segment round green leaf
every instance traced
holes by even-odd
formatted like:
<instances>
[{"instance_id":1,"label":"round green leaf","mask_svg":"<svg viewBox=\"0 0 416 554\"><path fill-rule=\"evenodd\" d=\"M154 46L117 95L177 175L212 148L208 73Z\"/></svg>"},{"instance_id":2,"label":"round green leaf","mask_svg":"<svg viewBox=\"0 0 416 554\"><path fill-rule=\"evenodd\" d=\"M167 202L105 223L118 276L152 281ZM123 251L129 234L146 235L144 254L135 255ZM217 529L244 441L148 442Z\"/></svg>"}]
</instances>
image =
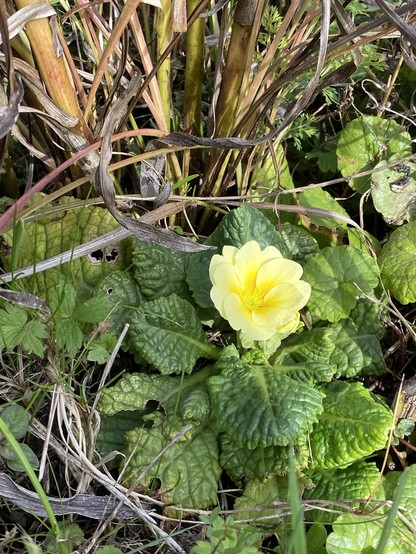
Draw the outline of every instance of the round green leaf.
<instances>
[{"instance_id":1,"label":"round green leaf","mask_svg":"<svg viewBox=\"0 0 416 554\"><path fill-rule=\"evenodd\" d=\"M10 431L17 440L24 438L28 430L29 420L29 416L24 408L16 404L12 404L4 409L4 410L1 414L1 418L5 423Z\"/></svg>"},{"instance_id":2,"label":"round green leaf","mask_svg":"<svg viewBox=\"0 0 416 554\"><path fill-rule=\"evenodd\" d=\"M411 162L399 165L376 172L372 176L373 183L371 193L375 209L382 214L384 219L388 224L399 225L406 221L414 220L416 216L416 205L414 200L416 195L416 164ZM381 162L376 168L385 165L385 162Z\"/></svg>"},{"instance_id":3,"label":"round green leaf","mask_svg":"<svg viewBox=\"0 0 416 554\"><path fill-rule=\"evenodd\" d=\"M364 116L356 119L347 124L339 136L337 149L338 167L344 177L374 168L381 159L389 160L396 154L406 157L412 154L412 142L410 136L401 125L392 120L383 119L375 116ZM349 184L354 190L363 193L370 188L370 177L366 176L350 180Z\"/></svg>"},{"instance_id":4,"label":"round green leaf","mask_svg":"<svg viewBox=\"0 0 416 554\"><path fill-rule=\"evenodd\" d=\"M336 219L336 213L340 214L348 218L349 216L342 206L332 197L330 193L320 188L315 188L304 191L300 194L299 199L301 205L306 207L319 208L333 212L334 216L333 218L307 214L312 223L318 226L326 227L330 229L340 227L347 227L346 223Z\"/></svg>"},{"instance_id":5,"label":"round green leaf","mask_svg":"<svg viewBox=\"0 0 416 554\"><path fill-rule=\"evenodd\" d=\"M407 304L412 302L416 302L416 222L412 222L401 227L395 230L391 235L388 242L384 246L379 261L382 281L387 290L402 304Z\"/></svg>"},{"instance_id":6,"label":"round green leaf","mask_svg":"<svg viewBox=\"0 0 416 554\"><path fill-rule=\"evenodd\" d=\"M326 247L317 253L314 257L308 260L305 266L303 279L311 284L312 292L308 306L314 318L336 322L348 316L357 303L357 297L371 294L378 283L379 269L374 259L369 255L349 246Z\"/></svg>"}]
</instances>

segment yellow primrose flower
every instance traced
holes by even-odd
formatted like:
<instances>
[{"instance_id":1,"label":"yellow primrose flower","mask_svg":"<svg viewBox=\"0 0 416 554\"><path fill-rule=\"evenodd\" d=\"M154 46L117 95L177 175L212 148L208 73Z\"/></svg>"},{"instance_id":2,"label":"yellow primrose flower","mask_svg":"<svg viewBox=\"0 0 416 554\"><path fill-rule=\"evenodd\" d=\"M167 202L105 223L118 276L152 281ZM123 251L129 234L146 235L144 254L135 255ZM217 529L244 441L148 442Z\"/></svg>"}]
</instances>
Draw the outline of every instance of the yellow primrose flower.
<instances>
[{"instance_id":1,"label":"yellow primrose flower","mask_svg":"<svg viewBox=\"0 0 416 554\"><path fill-rule=\"evenodd\" d=\"M213 286L210 293L211 299L222 317L228 321L234 330L240 330L248 337L254 340L267 340L276 333L288 334L298 329L300 316L299 311L308 302L311 292L310 284L300 280L303 270L300 264L284 258L276 247L269 246L262 250L256 241L250 241L239 249L232 246L224 246L222 255L214 255L210 263L209 274Z\"/></svg>"}]
</instances>

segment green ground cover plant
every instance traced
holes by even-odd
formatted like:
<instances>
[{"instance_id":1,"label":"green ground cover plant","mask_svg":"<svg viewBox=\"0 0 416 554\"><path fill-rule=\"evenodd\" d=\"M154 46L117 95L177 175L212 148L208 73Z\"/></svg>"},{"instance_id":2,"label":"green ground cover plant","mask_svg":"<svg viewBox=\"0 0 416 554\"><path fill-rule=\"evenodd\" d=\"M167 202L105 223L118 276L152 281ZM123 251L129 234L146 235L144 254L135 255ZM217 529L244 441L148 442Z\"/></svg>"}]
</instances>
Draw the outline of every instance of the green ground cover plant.
<instances>
[{"instance_id":1,"label":"green ground cover plant","mask_svg":"<svg viewBox=\"0 0 416 554\"><path fill-rule=\"evenodd\" d=\"M1 231L0 347L1 351L0 484L4 552L175 552L201 554L311 553L412 553L416 545L414 437L414 322L416 241L413 88L416 74L411 49L415 41L412 5L364 4L359 2L277 3L239 1L213 5L203 2L48 2L17 0L0 5L0 63L4 77L0 95ZM27 516L22 524L7 513L10 504Z\"/></svg>"}]
</instances>

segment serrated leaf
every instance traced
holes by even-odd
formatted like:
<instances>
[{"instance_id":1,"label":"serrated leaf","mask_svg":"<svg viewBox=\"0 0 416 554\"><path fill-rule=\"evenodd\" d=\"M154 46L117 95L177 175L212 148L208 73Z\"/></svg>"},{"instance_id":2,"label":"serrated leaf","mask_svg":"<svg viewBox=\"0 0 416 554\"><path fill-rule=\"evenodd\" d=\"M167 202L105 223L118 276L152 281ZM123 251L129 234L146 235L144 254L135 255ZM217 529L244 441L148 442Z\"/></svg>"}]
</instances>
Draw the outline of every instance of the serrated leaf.
<instances>
[{"instance_id":1,"label":"serrated leaf","mask_svg":"<svg viewBox=\"0 0 416 554\"><path fill-rule=\"evenodd\" d=\"M279 231L285 244L287 249L290 253L290 258L294 261L303 264L319 250L319 246L315 238L304 228L288 223L284 223Z\"/></svg>"},{"instance_id":2,"label":"serrated leaf","mask_svg":"<svg viewBox=\"0 0 416 554\"><path fill-rule=\"evenodd\" d=\"M134 274L134 278L139 285L142 293L148 300L152 300L175 293L177 295L186 299L190 296L188 287L186 281L186 270L189 260L190 254L185 252L177 251L152 243L143 241L136 239L133 244L133 262L135 267Z\"/></svg>"},{"instance_id":3,"label":"serrated leaf","mask_svg":"<svg viewBox=\"0 0 416 554\"><path fill-rule=\"evenodd\" d=\"M367 254L349 246L326 247L305 263L303 279L311 284L312 292L308 306L314 317L332 322L336 322L348 316L357 303L356 299L364 294L371 295L378 283L379 269L373 258Z\"/></svg>"},{"instance_id":4,"label":"serrated leaf","mask_svg":"<svg viewBox=\"0 0 416 554\"><path fill-rule=\"evenodd\" d=\"M264 447L260 446L254 449L249 449L238 445L225 434L220 437L220 461L221 465L233 481L238 482L243 478L263 480L266 476L273 474L278 475L283 475L287 474L288 466L289 446L276 446ZM309 447L306 441L306 435L300 437L294 447L295 451L295 459L296 467L299 471L305 468L309 459Z\"/></svg>"},{"instance_id":5,"label":"serrated leaf","mask_svg":"<svg viewBox=\"0 0 416 554\"><path fill-rule=\"evenodd\" d=\"M87 361L95 362L101 365L106 363L110 357L111 353L115 347L117 342L117 336L107 333L105 333L92 341L88 344L88 348Z\"/></svg>"},{"instance_id":6,"label":"serrated leaf","mask_svg":"<svg viewBox=\"0 0 416 554\"><path fill-rule=\"evenodd\" d=\"M126 483L137 485L137 477L147 470L140 485L149 492L152 481L156 479L160 481L160 488L157 495L167 504L174 504L183 508L193 508L204 509L216 503L217 497L217 483L221 470L217 460L218 452L216 434L208 427L196 428L188 439L173 443L164 453L160 459L149 468L152 461L167 446L169 439L163 434L163 416L155 413L151 418L155 421L150 429L135 429L126 433L127 446L126 453L126 458L130 462L125 466L123 475ZM179 419L176 426L180 427Z\"/></svg>"},{"instance_id":7,"label":"serrated leaf","mask_svg":"<svg viewBox=\"0 0 416 554\"><path fill-rule=\"evenodd\" d=\"M42 356L45 348L43 339L47 339L49 335L45 324L37 319L29 319L27 310L16 305L6 304L5 310L0 309L0 348L5 348L12 351L16 346L21 346L23 350L29 353L33 353L38 356Z\"/></svg>"},{"instance_id":8,"label":"serrated leaf","mask_svg":"<svg viewBox=\"0 0 416 554\"><path fill-rule=\"evenodd\" d=\"M360 504L359 500L364 501L369 498L378 499L383 498L383 489L379 487L379 492L377 492L377 486L381 485L381 475L375 463L371 463L360 461L345 468L337 469L323 469L319 468L307 473L313 484L313 488L305 491L304 498L308 500L312 499L321 500L333 500L338 501L358 499L356 502L347 502L344 509L341 505L332 505L328 502L325 506L325 510L314 510L308 512L308 517L316 521L320 521L326 525L332 523L342 511L348 511L354 508L358 509Z\"/></svg>"},{"instance_id":9,"label":"serrated leaf","mask_svg":"<svg viewBox=\"0 0 416 554\"><path fill-rule=\"evenodd\" d=\"M59 350L66 350L70 357L74 358L81 347L83 342L83 334L77 322L71 319L63 319L57 322L56 333L56 344Z\"/></svg>"},{"instance_id":10,"label":"serrated leaf","mask_svg":"<svg viewBox=\"0 0 416 554\"><path fill-rule=\"evenodd\" d=\"M382 281L387 290L402 304L407 304L412 302L416 302L416 222L412 222L396 229L390 236L389 240L384 246L379 261Z\"/></svg>"},{"instance_id":11,"label":"serrated leaf","mask_svg":"<svg viewBox=\"0 0 416 554\"><path fill-rule=\"evenodd\" d=\"M16 404L11 405L6 407L1 414L1 418L5 423L9 430L17 440L22 439L26 434L28 430L29 420L29 416L26 411L23 407Z\"/></svg>"},{"instance_id":12,"label":"serrated leaf","mask_svg":"<svg viewBox=\"0 0 416 554\"><path fill-rule=\"evenodd\" d=\"M318 417L318 422L314 427L311 437L311 447L313 466L328 469L346 466L385 447L388 436L392 423L392 414L391 410L376 402L369 391L360 383L351 383L336 381L322 388L326 395L323 403L324 407L323 411Z\"/></svg>"},{"instance_id":13,"label":"serrated leaf","mask_svg":"<svg viewBox=\"0 0 416 554\"><path fill-rule=\"evenodd\" d=\"M111 309L111 305L106 297L94 297L87 300L81 304L77 305L73 315L76 319L84 323L89 323L93 324L102 322L107 318L110 313Z\"/></svg>"},{"instance_id":14,"label":"serrated leaf","mask_svg":"<svg viewBox=\"0 0 416 554\"><path fill-rule=\"evenodd\" d=\"M222 374L208 379L208 384L214 417L220 430L227 433L238 445L253 449L259 446L286 445L294 441L301 433L305 433L311 428L322 408L322 393L312 387L290 378L269 365L249 365L240 360L236 348L230 345L222 353L216 365Z\"/></svg>"},{"instance_id":15,"label":"serrated leaf","mask_svg":"<svg viewBox=\"0 0 416 554\"><path fill-rule=\"evenodd\" d=\"M372 181L371 194L375 209L382 214L386 223L393 225L399 225L406 221L414 220L416 216L416 206L415 202L416 190L416 165L412 162L408 162L376 172L372 176ZM385 165L385 162L381 162L374 168L377 169ZM399 159L403 157L402 152Z\"/></svg>"},{"instance_id":16,"label":"serrated leaf","mask_svg":"<svg viewBox=\"0 0 416 554\"><path fill-rule=\"evenodd\" d=\"M75 288L71 283L59 283L49 294L49 306L54 317L58 319L71 318L75 310L77 302L77 296Z\"/></svg>"},{"instance_id":17,"label":"serrated leaf","mask_svg":"<svg viewBox=\"0 0 416 554\"><path fill-rule=\"evenodd\" d=\"M299 196L299 201L302 206L323 209L330 211L348 218L349 216L342 206L332 197L330 193L320 188L313 188L302 192ZM346 227L347 225L344 221L338 220L335 218L328 218L311 214L307 214L311 222L318 227L326 227L330 229L341 227Z\"/></svg>"},{"instance_id":18,"label":"serrated leaf","mask_svg":"<svg viewBox=\"0 0 416 554\"><path fill-rule=\"evenodd\" d=\"M344 177L374 168L381 159L389 161L396 153L403 157L412 155L412 143L411 138L404 128L393 120L384 119L374 116L362 116L348 123L341 132L339 136L337 149L338 167ZM370 177L360 177L349 181L349 185L358 192L363 193L370 187Z\"/></svg>"},{"instance_id":19,"label":"serrated leaf","mask_svg":"<svg viewBox=\"0 0 416 554\"><path fill-rule=\"evenodd\" d=\"M29 320L25 326L24 333L21 344L24 350L29 353L33 353L40 357L42 356L46 346L45 343L45 339L49 338L50 335L45 324L43 322L33 319L34 320Z\"/></svg>"},{"instance_id":20,"label":"serrated leaf","mask_svg":"<svg viewBox=\"0 0 416 554\"><path fill-rule=\"evenodd\" d=\"M167 297L162 297L156 300L147 302L137 309L131 317L129 334L130 342L135 351L141 354L146 361L151 364L163 374L170 374L189 373L193 370L196 360L200 357L208 355L209 349L207 340L196 312L192 305L177 295L173 294Z\"/></svg>"}]
</instances>

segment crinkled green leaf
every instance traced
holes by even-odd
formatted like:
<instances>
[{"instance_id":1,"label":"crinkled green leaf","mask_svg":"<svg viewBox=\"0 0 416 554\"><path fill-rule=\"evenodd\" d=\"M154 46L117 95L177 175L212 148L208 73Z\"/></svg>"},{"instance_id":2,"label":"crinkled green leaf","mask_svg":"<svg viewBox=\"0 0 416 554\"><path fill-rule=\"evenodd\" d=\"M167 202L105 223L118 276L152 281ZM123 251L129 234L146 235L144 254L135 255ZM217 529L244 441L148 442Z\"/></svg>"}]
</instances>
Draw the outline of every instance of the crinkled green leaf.
<instances>
[{"instance_id":1,"label":"crinkled green leaf","mask_svg":"<svg viewBox=\"0 0 416 554\"><path fill-rule=\"evenodd\" d=\"M329 362L331 355L335 349L335 345L332 339L332 331L330 326L322 328L315 327L308 331L289 337L286 342L275 362L282 364L288 361L288 356L292 363L299 363L311 361L314 362Z\"/></svg>"},{"instance_id":2,"label":"crinkled green leaf","mask_svg":"<svg viewBox=\"0 0 416 554\"><path fill-rule=\"evenodd\" d=\"M286 364L279 364L273 363L273 367L279 370L279 372L283 373L295 380L312 385L316 383L330 382L335 373L335 368L330 364L322 361L316 362L309 362Z\"/></svg>"},{"instance_id":3,"label":"crinkled green leaf","mask_svg":"<svg viewBox=\"0 0 416 554\"><path fill-rule=\"evenodd\" d=\"M273 364L307 364L306 371L300 378L309 382L318 382L329 381L333 375L352 377L363 371L367 374L379 374L385 370L385 364L379 340L379 336L384 329L379 317L380 308L374 303L364 301L359 303L351 313L349 318L343 320L339 323L322 328L316 327L309 331L290 337ZM289 373L293 378L297 372L297 365L293 365Z\"/></svg>"},{"instance_id":4,"label":"crinkled green leaf","mask_svg":"<svg viewBox=\"0 0 416 554\"><path fill-rule=\"evenodd\" d=\"M216 251L202 251L191 255L188 266L186 279L190 290L195 301L201 308L213 308L213 303L210 297L210 291L212 287L212 284L209 278L209 266L212 258L215 253L220 253L220 250Z\"/></svg>"},{"instance_id":5,"label":"crinkled green leaf","mask_svg":"<svg viewBox=\"0 0 416 554\"><path fill-rule=\"evenodd\" d=\"M160 375L141 373L130 373L123 376L114 386L105 388L101 393L98 408L101 413L107 415L112 415L122 411L129 411L144 410L148 401L153 400L159 402L166 408L173 397L176 402L180 389L180 378Z\"/></svg>"},{"instance_id":6,"label":"crinkled green leaf","mask_svg":"<svg viewBox=\"0 0 416 554\"><path fill-rule=\"evenodd\" d=\"M374 116L362 116L348 123L340 133L337 146L338 168L344 177L374 168L381 159L389 161L396 153L404 157L412 155L412 143L411 138L404 128L393 120L384 119ZM351 179L348 184L357 192L364 193L370 187L370 176Z\"/></svg>"},{"instance_id":7,"label":"crinkled green leaf","mask_svg":"<svg viewBox=\"0 0 416 554\"><path fill-rule=\"evenodd\" d=\"M138 428L126 433L127 446L126 453L127 464L124 469L123 476L126 484L130 485L134 483L137 488L137 478L145 471L140 484L145 491L150 492L152 483L156 479L160 481L160 488L157 492L160 499L169 504L174 504L179 507L205 509L217 502L217 482L221 472L218 462L218 451L216 434L208 427L194 429L191 437L179 442L174 442L152 466L148 467L157 455L168 445L169 441L163 431L163 421L164 417L160 414L152 414L153 425L150 429ZM178 430L181 426L180 420L176 420Z\"/></svg>"},{"instance_id":8,"label":"crinkled green leaf","mask_svg":"<svg viewBox=\"0 0 416 554\"><path fill-rule=\"evenodd\" d=\"M324 469L318 468L308 473L308 476L313 483L313 488L305 491L304 498L308 500L312 499L321 500L323 499L339 501L356 499L364 501L370 497L374 499L380 498L383 492L381 487L379 495L377 492L377 486L381 484L380 479L381 475L375 463L371 463L359 461L347 467L339 469ZM353 508L359 508L360 502L347 502L344 509L339 505L334 505L326 504L324 511L319 509L308 512L308 518L327 524L332 523L338 516L341 511L347 511Z\"/></svg>"},{"instance_id":9,"label":"crinkled green leaf","mask_svg":"<svg viewBox=\"0 0 416 554\"><path fill-rule=\"evenodd\" d=\"M189 253L172 250L156 244L135 239L133 243L133 263L135 267L134 273L134 277L139 286L142 293L148 300L152 300L175 293L179 296L187 299L190 295L186 280L186 270L190 255Z\"/></svg>"},{"instance_id":10,"label":"crinkled green leaf","mask_svg":"<svg viewBox=\"0 0 416 554\"><path fill-rule=\"evenodd\" d=\"M392 423L392 414L391 410L377 402L366 388L360 383L351 383L336 381L322 388L326 395L323 403L324 409L320 415L311 435L311 448L313 467L318 467L326 469L342 467L352 463L385 447L388 436Z\"/></svg>"},{"instance_id":11,"label":"crinkled green leaf","mask_svg":"<svg viewBox=\"0 0 416 554\"><path fill-rule=\"evenodd\" d=\"M208 271L211 258L215 254L221 254L224 245L229 245L240 248L249 241L254 240L258 242L263 250L267 245L274 245L281 252L284 257L289 257L289 253L282 237L264 215L257 209L247 204L243 205L227 214L212 234L204 244L218 247L218 251L207 251L191 254L187 271L187 281L196 302L203 308L207 308L213 305L209 295L212 285L209 279Z\"/></svg>"},{"instance_id":12,"label":"crinkled green leaf","mask_svg":"<svg viewBox=\"0 0 416 554\"><path fill-rule=\"evenodd\" d=\"M399 225L406 221L411 221L415 219L416 215L416 206L415 202L416 190L416 164L412 162L408 162L376 172L372 176L372 183L371 194L375 209L382 214L384 219L388 224L395 225ZM384 166L386 162L380 162L375 169ZM404 156L401 152L399 159Z\"/></svg>"},{"instance_id":13,"label":"crinkled green leaf","mask_svg":"<svg viewBox=\"0 0 416 554\"><path fill-rule=\"evenodd\" d=\"M160 403L167 415L179 414L186 420L202 421L210 415L210 402L205 383L196 384L193 380L189 381L180 377L174 377L142 373L125 374L114 386L104 389L101 394L98 408L102 414L112 415L122 411L141 411L145 410L148 402L153 401Z\"/></svg>"},{"instance_id":14,"label":"crinkled green leaf","mask_svg":"<svg viewBox=\"0 0 416 554\"><path fill-rule=\"evenodd\" d=\"M264 525L276 524L281 519L278 512L275 508L269 509L265 508L277 502L287 502L288 488L287 479L276 476L270 476L262 479L252 479L247 482L242 496L237 498L233 507L237 512L235 517L239 520L243 519L256 520L257 525L261 524L260 518L265 518ZM259 509L262 505L265 509Z\"/></svg>"},{"instance_id":15,"label":"crinkled green leaf","mask_svg":"<svg viewBox=\"0 0 416 554\"><path fill-rule=\"evenodd\" d=\"M150 412L145 410L143 411L120 411L110 416L101 415L100 426L100 430L97 439L97 446L101 454L105 455L111 452L123 452L126 446L125 433L138 427L146 425L148 422L143 418ZM121 458L116 458L117 462L114 462L117 466Z\"/></svg>"},{"instance_id":16,"label":"crinkled green leaf","mask_svg":"<svg viewBox=\"0 0 416 554\"><path fill-rule=\"evenodd\" d=\"M174 294L170 296L147 302L138 308L131 317L129 338L132 348L143 356L146 361L151 364L163 374L191 373L198 358L210 354L207 340L196 312L192 305L188 302Z\"/></svg>"},{"instance_id":17,"label":"crinkled green leaf","mask_svg":"<svg viewBox=\"0 0 416 554\"><path fill-rule=\"evenodd\" d=\"M139 306L145 301L136 282L130 273L119 271L114 271L104 276L98 283L94 293L96 297L105 297L112 308L110 317L111 323L111 328L116 332L120 332L124 325L130 321L131 311Z\"/></svg>"},{"instance_id":18,"label":"crinkled green leaf","mask_svg":"<svg viewBox=\"0 0 416 554\"><path fill-rule=\"evenodd\" d=\"M396 229L390 236L389 240L384 246L379 261L382 281L387 290L402 304L407 304L412 302L416 302L416 222L412 222Z\"/></svg>"},{"instance_id":19,"label":"crinkled green leaf","mask_svg":"<svg viewBox=\"0 0 416 554\"><path fill-rule=\"evenodd\" d=\"M263 479L268 475L274 474L279 475L285 475L288 470L288 466L289 446L273 446L265 447L261 446L251 449L237 445L231 438L224 434L221 437L220 459L221 465L233 481L237 482L243 478L254 479ZM295 459L296 467L299 471L305 468L309 459L309 447L307 443L306 436L300 436L295 447Z\"/></svg>"},{"instance_id":20,"label":"crinkled green leaf","mask_svg":"<svg viewBox=\"0 0 416 554\"><path fill-rule=\"evenodd\" d=\"M61 198L62 211L54 213L50 216L31 222L25 225L18 252L15 256L18 269L46 259L76 247L89 240L95 238L116 228L118 224L108 210L102 208L89 206L75 207L70 206L76 201L70 198ZM129 259L129 238L119 244L109 246L70 262L20 281L27 283L28 290L35 294L47 299L58 283L63 283L68 278L75 283L78 296L89 295L90 288L94 286L101 276L107 272L127 267ZM8 254L2 257L6 270L10 270L11 258ZM13 236L12 231L3 235L7 244L11 246L13 242Z\"/></svg>"},{"instance_id":21,"label":"crinkled green leaf","mask_svg":"<svg viewBox=\"0 0 416 554\"><path fill-rule=\"evenodd\" d=\"M335 322L348 316L357 303L357 297L371 294L378 283L379 269L373 258L367 254L349 246L327 247L317 253L314 257L309 259L305 265L303 279L311 284L312 292L308 306L314 317Z\"/></svg>"},{"instance_id":22,"label":"crinkled green leaf","mask_svg":"<svg viewBox=\"0 0 416 554\"><path fill-rule=\"evenodd\" d=\"M243 204L238 208L233 210L223 218L222 222L218 226L206 242L206 244L217 246L221 249L225 245L231 245L240 248L249 241L253 240L257 241L262 249L270 245L274 246L281 252L284 257L289 257L289 253L283 240L275 228L269 221L259 210L248 204Z\"/></svg>"},{"instance_id":23,"label":"crinkled green leaf","mask_svg":"<svg viewBox=\"0 0 416 554\"><path fill-rule=\"evenodd\" d=\"M407 474L408 472L407 478L400 501L400 505L410 512L415 519L416 515L416 465L412 465L406 468ZM394 500L395 495L398 482L403 472L390 472L385 476L384 487L386 499Z\"/></svg>"},{"instance_id":24,"label":"crinkled green leaf","mask_svg":"<svg viewBox=\"0 0 416 554\"><path fill-rule=\"evenodd\" d=\"M259 446L286 445L294 441L301 433L305 433L311 428L322 408L322 393L316 389L291 378L266 363L262 365L249 365L240 360L236 348L230 345L222 353L216 366L222 373L207 380L211 399L213 414L221 431L225 432L239 445L253 449Z\"/></svg>"},{"instance_id":25,"label":"crinkled green leaf","mask_svg":"<svg viewBox=\"0 0 416 554\"><path fill-rule=\"evenodd\" d=\"M350 217L344 209L333 197L330 193L320 188L311 188L313 189L306 190L300 193L299 197L299 201L302 206L322 209L333 212L336 214L340 214L345 217ZM347 225L344 221L334 218L319 216L311 214L307 214L311 222L318 227L326 227L330 229L340 227L346 227Z\"/></svg>"},{"instance_id":26,"label":"crinkled green leaf","mask_svg":"<svg viewBox=\"0 0 416 554\"><path fill-rule=\"evenodd\" d=\"M194 385L185 389L185 390L181 396L181 409L180 413L185 420L192 419L199 422L203 421L209 417L211 409L210 400L207 388L204 383L203 385Z\"/></svg>"},{"instance_id":27,"label":"crinkled green leaf","mask_svg":"<svg viewBox=\"0 0 416 554\"><path fill-rule=\"evenodd\" d=\"M17 440L24 438L28 430L29 420L29 416L25 409L21 406L17 404L13 404L8 406L2 411L0 416L10 431Z\"/></svg>"},{"instance_id":28,"label":"crinkled green leaf","mask_svg":"<svg viewBox=\"0 0 416 554\"><path fill-rule=\"evenodd\" d=\"M351 313L350 317L342 321L337 325L332 325L332 339L336 347L330 358L330 362L336 366L338 375L346 377L352 377L363 371L367 375L378 375L386 369L384 358L380 343L377 337L384 329L379 317L380 308L375 304L368 302L360 302Z\"/></svg>"},{"instance_id":29,"label":"crinkled green leaf","mask_svg":"<svg viewBox=\"0 0 416 554\"><path fill-rule=\"evenodd\" d=\"M319 246L316 240L306 229L289 223L284 223L279 231L285 244L287 249L290 253L290 258L295 261L302 264L304 263L319 250Z\"/></svg>"}]
</instances>

